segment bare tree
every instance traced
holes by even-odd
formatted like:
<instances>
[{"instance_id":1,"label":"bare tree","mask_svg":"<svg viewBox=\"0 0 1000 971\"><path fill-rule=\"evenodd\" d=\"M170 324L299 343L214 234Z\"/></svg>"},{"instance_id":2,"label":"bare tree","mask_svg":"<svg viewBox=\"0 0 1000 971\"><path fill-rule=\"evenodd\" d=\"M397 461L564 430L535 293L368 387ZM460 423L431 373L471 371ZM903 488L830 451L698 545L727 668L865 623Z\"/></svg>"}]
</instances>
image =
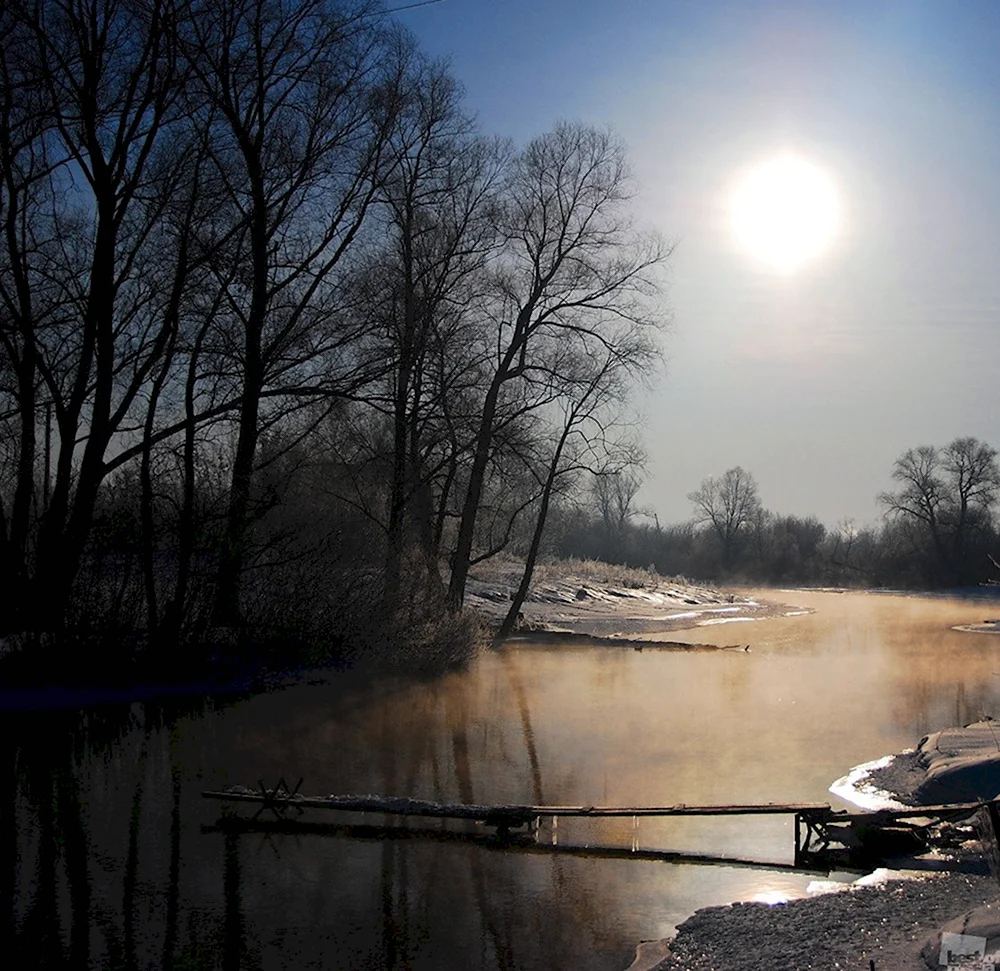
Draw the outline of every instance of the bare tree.
<instances>
[{"instance_id":1,"label":"bare tree","mask_svg":"<svg viewBox=\"0 0 1000 971\"><path fill-rule=\"evenodd\" d=\"M133 431L147 384L159 367L170 339L172 321L163 311L164 284L150 246L169 194L160 189L185 177L183 151L168 158L160 150L182 116L179 105L183 71L176 44L176 26L185 9L169 0L144 0L125 8L111 0L54 0L50 4L15 0L1 8L4 34L2 153L6 231L1 289L4 344L18 375L16 418L21 428L11 538L23 580L26 575L25 495L34 471L39 406L55 415L55 470L50 494L47 489L32 561L46 628L61 625L90 530L98 492L107 473L106 455L116 437Z\"/></svg>"},{"instance_id":2,"label":"bare tree","mask_svg":"<svg viewBox=\"0 0 1000 971\"><path fill-rule=\"evenodd\" d=\"M620 532L627 526L635 512L634 502L642 483L641 479L634 469L626 469L612 472L594 475L591 482L591 492L601 520L608 534Z\"/></svg>"},{"instance_id":3,"label":"bare tree","mask_svg":"<svg viewBox=\"0 0 1000 971\"><path fill-rule=\"evenodd\" d=\"M775 515L760 504L752 513L749 526L758 567L762 568L772 555L775 541Z\"/></svg>"},{"instance_id":4,"label":"bare tree","mask_svg":"<svg viewBox=\"0 0 1000 971\"><path fill-rule=\"evenodd\" d=\"M35 484L40 381L35 334L57 303L37 292L39 273L35 266L44 250L55 246L53 229L47 220L38 218L44 207L53 165L40 148L53 120L47 109L43 78L26 51L33 51L30 31L18 9L9 6L0 15L0 212L3 217L3 240L0 252L0 376L0 582L11 604L25 603ZM48 487L41 503L47 505Z\"/></svg>"},{"instance_id":5,"label":"bare tree","mask_svg":"<svg viewBox=\"0 0 1000 971\"><path fill-rule=\"evenodd\" d=\"M727 470L720 478L710 477L703 480L698 490L689 494L688 498L695 507L695 522L709 524L722 546L724 563L727 568L731 566L739 544L745 532L752 527L761 505L755 478L740 466Z\"/></svg>"},{"instance_id":6,"label":"bare tree","mask_svg":"<svg viewBox=\"0 0 1000 971\"><path fill-rule=\"evenodd\" d=\"M837 523L833 531L828 535L829 543L829 563L835 570L846 572L854 578L859 578L867 582L871 582L872 548L874 544L871 530L864 529L859 530L853 518L846 518Z\"/></svg>"},{"instance_id":7,"label":"bare tree","mask_svg":"<svg viewBox=\"0 0 1000 971\"><path fill-rule=\"evenodd\" d=\"M969 531L982 525L985 518L989 516L1000 490L1000 468L997 463L997 450L973 437L959 437L944 447L942 455L944 470L949 479L953 492L951 517L952 535L952 557L957 560L964 557Z\"/></svg>"},{"instance_id":8,"label":"bare tree","mask_svg":"<svg viewBox=\"0 0 1000 971\"><path fill-rule=\"evenodd\" d=\"M401 567L408 525L416 532L430 586L442 587L438 565L440 532L435 525L435 511L453 482L456 451L467 448L467 433L457 442L451 412L465 385L477 376L468 352L469 307L497 241L495 194L507 155L504 143L479 137L471 120L460 110L460 89L444 65L417 56L386 154L392 166L378 193L390 246L368 271L367 302L379 323L377 349L390 366L388 395L371 401L391 417L393 444L391 487L388 500L385 599L394 604L398 597Z\"/></svg>"},{"instance_id":9,"label":"bare tree","mask_svg":"<svg viewBox=\"0 0 1000 971\"><path fill-rule=\"evenodd\" d=\"M507 242L497 269L494 297L483 333L484 358L490 361L452 563L449 598L455 609L462 604L476 531L476 523L497 425L511 399L520 411L551 402L559 354L604 348L614 355L627 346L633 355L630 364L633 377L648 369L657 357L652 340L635 341L636 332L649 338L663 317L654 303L660 289L657 272L671 251L659 238L637 234L627 215L630 186L624 148L609 132L566 122L528 144L512 166L501 223Z\"/></svg>"},{"instance_id":10,"label":"bare tree","mask_svg":"<svg viewBox=\"0 0 1000 971\"><path fill-rule=\"evenodd\" d=\"M496 637L498 641L508 636L515 628L532 579L553 498L560 483L587 473L594 479L606 478L638 482L632 470L641 462L637 450L627 434L619 412L630 391L630 371L646 351L644 334L638 330L632 333L636 344L630 348L623 344L595 355L586 350L572 358L563 358L559 363L561 391L557 417L552 420L553 444L537 474L540 490L535 520L520 582Z\"/></svg>"},{"instance_id":11,"label":"bare tree","mask_svg":"<svg viewBox=\"0 0 1000 971\"><path fill-rule=\"evenodd\" d=\"M877 499L886 509L887 516L917 528L919 534L929 541L948 580L957 583L966 569L965 558L969 535L986 524L1000 489L1000 469L997 464L997 451L990 446L972 437L959 437L943 448L926 445L908 449L893 464L892 478L902 486L897 492L882 492Z\"/></svg>"},{"instance_id":12,"label":"bare tree","mask_svg":"<svg viewBox=\"0 0 1000 971\"><path fill-rule=\"evenodd\" d=\"M238 625L252 596L242 581L280 516L263 519L306 436L336 423L344 473L358 486L349 498L385 531L365 564L384 563L386 601L398 601L401 569L409 551L423 557L429 587L441 588L440 553L453 550L449 601L460 607L470 566L519 537L529 543L528 583L551 504L595 473L611 484L609 516L622 525L630 516L638 482L631 472L636 452L623 447L617 407L658 361L660 273L671 247L634 229L629 217L631 186L623 148L609 133L578 124L561 124L514 155L503 141L480 138L445 67L421 57L374 0L8 0L0 11L0 580L16 605L44 601L47 626L71 616L84 568L112 563L117 601L127 600L129 622L176 640L197 601L205 624ZM116 526L112 554L101 560L95 515Z\"/></svg>"},{"instance_id":13,"label":"bare tree","mask_svg":"<svg viewBox=\"0 0 1000 971\"><path fill-rule=\"evenodd\" d=\"M228 319L230 332L220 334L220 348L235 360L233 396L239 403L227 520L216 583L215 622L233 625L239 618L239 589L250 510L251 483L261 430L273 416L261 413L269 399L280 413L295 396L329 394L339 378L341 392L361 379L334 373L335 361L345 359L341 348L354 337L335 326L342 320L334 272L358 234L383 176L383 153L397 108L398 71L406 68L379 26L375 5L339 3L334 0L203 0L184 35L185 50L199 85L193 89L201 123L208 127L216 173L228 196L228 209L219 216L233 221L232 243L217 265L217 284L225 297L219 318Z\"/></svg>"},{"instance_id":14,"label":"bare tree","mask_svg":"<svg viewBox=\"0 0 1000 971\"><path fill-rule=\"evenodd\" d=\"M943 476L938 448L927 445L909 449L895 461L891 477L903 487L896 493L884 492L878 496L879 503L886 506L888 515L922 523L941 558L947 559L947 550L941 519L947 499L947 488Z\"/></svg>"}]
</instances>

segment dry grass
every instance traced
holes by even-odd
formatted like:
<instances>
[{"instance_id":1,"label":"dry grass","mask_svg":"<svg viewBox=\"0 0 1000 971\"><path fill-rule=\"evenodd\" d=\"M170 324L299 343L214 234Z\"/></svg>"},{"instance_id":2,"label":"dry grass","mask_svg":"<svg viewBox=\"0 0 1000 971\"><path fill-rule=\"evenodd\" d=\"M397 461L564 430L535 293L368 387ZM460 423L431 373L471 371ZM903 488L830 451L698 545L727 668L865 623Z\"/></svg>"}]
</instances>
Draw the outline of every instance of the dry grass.
<instances>
[{"instance_id":1,"label":"dry grass","mask_svg":"<svg viewBox=\"0 0 1000 971\"><path fill-rule=\"evenodd\" d=\"M662 576L653 569L638 568L604 562L599 560L570 558L562 560L547 560L536 565L532 581L533 586L543 583L553 584L571 578L611 587L652 590L681 588L696 591L707 592L707 588L681 576L669 577ZM487 583L498 583L514 586L519 582L524 566L523 561L509 556L497 556L476 566L470 573L477 580Z\"/></svg>"},{"instance_id":2,"label":"dry grass","mask_svg":"<svg viewBox=\"0 0 1000 971\"><path fill-rule=\"evenodd\" d=\"M535 572L536 579L551 581L570 576L591 581L598 584L636 589L653 589L666 582L666 578L662 577L654 570L611 564L596 560L581 560L572 558L539 565Z\"/></svg>"}]
</instances>

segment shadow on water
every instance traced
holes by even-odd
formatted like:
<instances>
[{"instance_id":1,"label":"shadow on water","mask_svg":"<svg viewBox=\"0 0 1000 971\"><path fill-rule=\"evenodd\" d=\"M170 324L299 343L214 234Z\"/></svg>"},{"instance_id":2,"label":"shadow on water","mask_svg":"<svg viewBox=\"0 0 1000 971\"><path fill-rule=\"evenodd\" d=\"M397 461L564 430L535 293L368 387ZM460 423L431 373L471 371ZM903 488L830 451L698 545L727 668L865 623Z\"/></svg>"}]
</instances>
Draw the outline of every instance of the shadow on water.
<instances>
[{"instance_id":1,"label":"shadow on water","mask_svg":"<svg viewBox=\"0 0 1000 971\"><path fill-rule=\"evenodd\" d=\"M202 827L205 834L281 834L295 836L308 835L373 842L379 844L420 841L438 844L457 843L478 847L482 851L504 854L528 854L544 856L568 856L601 859L641 860L697 866L715 866L828 876L832 870L775 861L755 860L651 849L566 843L547 843L532 836L512 834L505 838L490 834L408 825L381 825L303 821L299 820L223 817L216 823ZM989 868L975 863L943 861L938 865L921 867L915 864L913 868L956 871L982 874ZM866 871L857 867L858 875Z\"/></svg>"}]
</instances>

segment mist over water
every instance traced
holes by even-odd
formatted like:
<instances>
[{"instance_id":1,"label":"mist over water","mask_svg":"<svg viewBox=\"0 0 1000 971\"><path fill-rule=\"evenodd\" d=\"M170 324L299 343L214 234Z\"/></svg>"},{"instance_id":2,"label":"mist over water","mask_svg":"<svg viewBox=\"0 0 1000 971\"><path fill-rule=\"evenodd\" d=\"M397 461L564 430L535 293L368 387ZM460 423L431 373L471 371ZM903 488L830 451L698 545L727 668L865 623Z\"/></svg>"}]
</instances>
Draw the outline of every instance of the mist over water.
<instances>
[{"instance_id":1,"label":"mist over water","mask_svg":"<svg viewBox=\"0 0 1000 971\"><path fill-rule=\"evenodd\" d=\"M2 752L8 769L2 800L2 891L20 968L64 960L91 967L256 968L625 968L638 940L665 936L697 907L774 894L803 895L814 876L761 869L525 853L442 839L350 839L343 836L247 834L238 837L202 830L216 821L222 807L199 796L203 789L304 777L302 792L402 795L448 802L649 805L837 800L826 789L852 766L914 745L925 732L1000 712L1000 639L950 629L1000 614L996 601L774 591L759 595L816 613L673 633L671 639L751 648L714 652L520 646L481 657L467 670L432 681L302 686L224 705L167 710L154 706L4 716ZM635 829L631 818L544 825L538 841L662 849L788 863L793 850L791 818L642 820ZM386 819L356 816L350 821L381 825ZM433 821L413 821L413 829L441 828Z\"/></svg>"}]
</instances>

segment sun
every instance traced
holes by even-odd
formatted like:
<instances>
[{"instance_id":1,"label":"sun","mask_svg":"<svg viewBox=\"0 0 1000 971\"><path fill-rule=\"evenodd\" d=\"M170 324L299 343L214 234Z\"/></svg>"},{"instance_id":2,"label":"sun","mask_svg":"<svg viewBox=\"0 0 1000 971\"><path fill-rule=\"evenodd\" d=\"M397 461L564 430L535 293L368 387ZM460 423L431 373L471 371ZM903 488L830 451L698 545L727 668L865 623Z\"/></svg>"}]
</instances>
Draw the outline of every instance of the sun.
<instances>
[{"instance_id":1,"label":"sun","mask_svg":"<svg viewBox=\"0 0 1000 971\"><path fill-rule=\"evenodd\" d=\"M818 167L793 154L784 154L756 165L738 181L731 198L731 226L736 241L754 257L778 271L790 273L819 256L827 250L838 228L839 208L836 190L830 178Z\"/></svg>"}]
</instances>

